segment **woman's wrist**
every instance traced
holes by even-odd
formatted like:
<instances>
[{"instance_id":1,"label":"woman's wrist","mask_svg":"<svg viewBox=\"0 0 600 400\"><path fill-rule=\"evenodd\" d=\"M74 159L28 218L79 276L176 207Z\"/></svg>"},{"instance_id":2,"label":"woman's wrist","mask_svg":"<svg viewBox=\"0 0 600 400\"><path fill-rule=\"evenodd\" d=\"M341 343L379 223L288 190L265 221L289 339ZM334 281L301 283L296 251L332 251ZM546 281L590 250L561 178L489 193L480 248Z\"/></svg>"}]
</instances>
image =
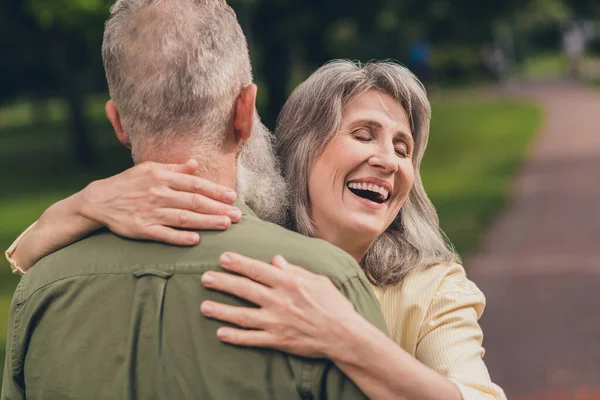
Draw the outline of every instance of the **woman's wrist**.
<instances>
[{"instance_id":1,"label":"woman's wrist","mask_svg":"<svg viewBox=\"0 0 600 400\"><path fill-rule=\"evenodd\" d=\"M94 181L86 186L83 190L74 194L70 199L72 201L71 208L75 214L76 217L85 221L91 231L99 229L105 226L97 201L94 201L102 190L99 186L101 185L100 181Z\"/></svg>"},{"instance_id":2,"label":"woman's wrist","mask_svg":"<svg viewBox=\"0 0 600 400\"><path fill-rule=\"evenodd\" d=\"M369 398L376 399L460 399L461 395L457 385L420 362L395 343L384 333L363 319L364 322L353 324L347 332L342 347L331 353L332 359L339 368L357 384Z\"/></svg>"},{"instance_id":3,"label":"woman's wrist","mask_svg":"<svg viewBox=\"0 0 600 400\"><path fill-rule=\"evenodd\" d=\"M326 358L331 359L335 364L341 363L349 365L361 364L361 358L359 351L374 333L381 333L356 311L353 315L339 319L333 322L331 326L333 334L325 350Z\"/></svg>"}]
</instances>

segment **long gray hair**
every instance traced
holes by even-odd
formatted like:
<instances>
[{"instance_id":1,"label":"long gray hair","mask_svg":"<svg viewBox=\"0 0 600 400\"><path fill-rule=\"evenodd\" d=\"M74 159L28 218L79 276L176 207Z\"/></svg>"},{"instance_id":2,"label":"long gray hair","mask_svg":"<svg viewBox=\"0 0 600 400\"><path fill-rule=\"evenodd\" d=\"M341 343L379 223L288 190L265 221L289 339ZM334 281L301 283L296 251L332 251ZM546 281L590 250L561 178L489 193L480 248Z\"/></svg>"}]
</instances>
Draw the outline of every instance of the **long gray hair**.
<instances>
[{"instance_id":1,"label":"long gray hair","mask_svg":"<svg viewBox=\"0 0 600 400\"><path fill-rule=\"evenodd\" d=\"M405 203L396 218L384 233L373 242L361 263L366 274L372 283L378 286L388 286L398 284L410 271L441 263L451 263L460 262L460 258L453 250L439 227L439 221L435 208L425 192L420 175L420 165L428 142L431 108L424 87L407 68L392 62L373 62L362 65L356 62L337 60L324 65L315 72L293 92L281 111L276 128L277 150L289 188L289 206L288 223L290 228L305 235L315 237L317 233L311 215L311 207L308 190L308 178L314 162L340 130L344 106L354 97L370 89L378 89L390 95L402 105L408 115L415 144L413 163L415 174L414 184Z\"/></svg>"}]
</instances>

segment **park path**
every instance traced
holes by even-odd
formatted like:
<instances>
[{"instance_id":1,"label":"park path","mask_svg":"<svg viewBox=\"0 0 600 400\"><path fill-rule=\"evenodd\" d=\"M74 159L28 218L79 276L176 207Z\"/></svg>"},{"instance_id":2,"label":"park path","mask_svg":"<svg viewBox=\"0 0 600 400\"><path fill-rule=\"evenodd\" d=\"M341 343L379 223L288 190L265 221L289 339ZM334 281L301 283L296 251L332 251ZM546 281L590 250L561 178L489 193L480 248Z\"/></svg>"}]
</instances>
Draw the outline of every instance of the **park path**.
<instances>
[{"instance_id":1,"label":"park path","mask_svg":"<svg viewBox=\"0 0 600 400\"><path fill-rule=\"evenodd\" d=\"M531 149L529 157L516 181L509 207L496 221L486 236L479 254L465 261L471 277L486 294L488 305L481 322L485 335L486 361L492 378L505 389L509 400L600 400L600 92L566 83L513 86L499 91L495 94L533 99L545 109L543 126Z\"/></svg>"}]
</instances>

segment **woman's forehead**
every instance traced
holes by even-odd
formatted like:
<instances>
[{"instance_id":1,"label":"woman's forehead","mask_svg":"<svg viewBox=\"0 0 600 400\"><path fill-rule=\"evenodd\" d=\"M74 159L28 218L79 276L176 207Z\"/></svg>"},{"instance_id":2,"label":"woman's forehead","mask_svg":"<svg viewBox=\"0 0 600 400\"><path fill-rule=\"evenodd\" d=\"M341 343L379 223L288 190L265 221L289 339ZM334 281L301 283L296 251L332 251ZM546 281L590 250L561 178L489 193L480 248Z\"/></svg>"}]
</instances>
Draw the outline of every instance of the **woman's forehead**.
<instances>
[{"instance_id":1,"label":"woman's forehead","mask_svg":"<svg viewBox=\"0 0 600 400\"><path fill-rule=\"evenodd\" d=\"M410 132L410 124L408 115L405 109L398 101L388 94L382 91L375 89L371 89L356 96L347 103L343 110L342 117L342 122L346 125L362 120L385 126L396 125L405 128Z\"/></svg>"},{"instance_id":2,"label":"woman's forehead","mask_svg":"<svg viewBox=\"0 0 600 400\"><path fill-rule=\"evenodd\" d=\"M383 111L392 116L398 117L402 116L406 117L407 113L401 103L387 93L378 89L370 89L353 97L343 108L343 114L356 113L362 111L376 110Z\"/></svg>"}]
</instances>

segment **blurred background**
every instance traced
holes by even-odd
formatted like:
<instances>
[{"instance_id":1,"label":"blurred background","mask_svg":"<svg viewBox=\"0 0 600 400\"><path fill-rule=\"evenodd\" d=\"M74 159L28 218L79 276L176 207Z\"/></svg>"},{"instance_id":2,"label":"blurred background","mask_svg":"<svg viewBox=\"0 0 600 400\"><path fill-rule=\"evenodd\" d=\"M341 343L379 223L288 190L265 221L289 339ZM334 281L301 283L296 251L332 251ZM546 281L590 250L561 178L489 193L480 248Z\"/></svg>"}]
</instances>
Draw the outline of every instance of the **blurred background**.
<instances>
[{"instance_id":1,"label":"blurred background","mask_svg":"<svg viewBox=\"0 0 600 400\"><path fill-rule=\"evenodd\" d=\"M466 260L474 260L495 220L510 203L516 179L551 118L542 100L545 87L560 88L551 95L561 96L562 87L594 94L600 86L600 1L592 0L230 0L249 40L259 95L259 112L268 127L273 128L278 112L291 90L325 61L335 58L397 60L412 69L426 84L434 108L430 144L423 166L424 185L438 209L443 229ZM104 25L112 0L0 0L0 249L4 249L53 202L83 188L89 182L118 172L132 165L127 150L120 147L104 115L104 105L108 98L100 51ZM7 261L0 259L0 358L4 357L5 326L12 293L19 279L11 276ZM515 385L499 366L491 366L510 395L523 395L552 385L542 379L530 387ZM500 343L489 351L490 361L510 343ZM493 312L483 329L496 332ZM583 101L588 104L600 98L591 96ZM488 302L494 300L492 287Z\"/></svg>"}]
</instances>

